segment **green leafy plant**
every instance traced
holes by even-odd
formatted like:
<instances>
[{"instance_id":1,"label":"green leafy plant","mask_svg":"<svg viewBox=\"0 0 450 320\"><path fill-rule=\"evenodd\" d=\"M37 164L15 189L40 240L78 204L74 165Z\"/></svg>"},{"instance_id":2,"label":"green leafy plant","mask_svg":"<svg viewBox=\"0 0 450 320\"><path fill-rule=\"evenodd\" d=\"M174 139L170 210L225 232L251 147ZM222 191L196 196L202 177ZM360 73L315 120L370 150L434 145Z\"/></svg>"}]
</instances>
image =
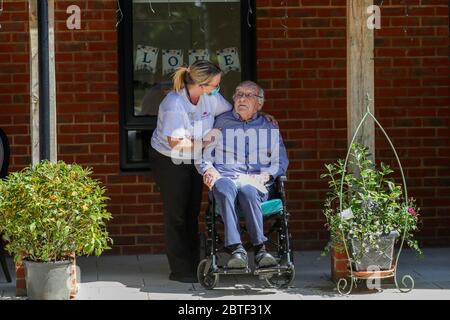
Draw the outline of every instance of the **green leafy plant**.
<instances>
[{"instance_id":1,"label":"green leafy plant","mask_svg":"<svg viewBox=\"0 0 450 320\"><path fill-rule=\"evenodd\" d=\"M110 198L104 197L105 189L99 182L91 178L92 171L88 168L84 169L76 164L66 164L61 161L54 163L43 161L35 165L10 174L5 180L0 181L0 231L7 243L6 250L14 256L15 261L20 261L24 258L31 261L44 262L64 260L71 254L81 255L100 254L106 249L111 249L108 245L112 242L106 230L106 222L112 218L111 214L107 211L105 202Z\"/></svg>"},{"instance_id":2,"label":"green leafy plant","mask_svg":"<svg viewBox=\"0 0 450 320\"><path fill-rule=\"evenodd\" d=\"M349 168L356 168L357 173L350 172L344 168L345 161L340 159L335 163L325 165L327 172L320 177L327 179L330 188L325 203L323 212L327 220L326 226L331 236L324 253L332 247L342 249L342 233L347 239L352 238L362 243L364 251L368 253L369 247L377 249L379 237L397 231L402 237L405 230L405 242L412 248L421 254L418 244L414 237L414 232L418 229L419 211L413 198L405 200L401 185L396 184L394 180L388 177L393 171L390 167L382 163L378 169L370 159L368 148L353 143L350 153ZM341 181L344 175L342 193L341 192ZM342 201L342 213L340 209L340 197Z\"/></svg>"}]
</instances>

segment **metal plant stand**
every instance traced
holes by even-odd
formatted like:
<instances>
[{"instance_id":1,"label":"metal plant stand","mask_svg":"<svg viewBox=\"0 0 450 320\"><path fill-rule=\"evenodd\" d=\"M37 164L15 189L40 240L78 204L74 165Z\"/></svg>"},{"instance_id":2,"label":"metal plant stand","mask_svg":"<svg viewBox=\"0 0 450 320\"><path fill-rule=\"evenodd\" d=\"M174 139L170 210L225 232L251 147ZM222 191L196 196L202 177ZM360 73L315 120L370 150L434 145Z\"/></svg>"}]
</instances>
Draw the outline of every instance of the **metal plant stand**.
<instances>
[{"instance_id":1,"label":"metal plant stand","mask_svg":"<svg viewBox=\"0 0 450 320\"><path fill-rule=\"evenodd\" d=\"M409 274L402 277L402 287L400 287L397 278L397 266L404 242L405 237L407 230L407 221L405 218L405 228L401 240L401 244L392 268L390 270L376 271L366 271L362 272L354 271L353 268L354 259L349 252L344 232L341 230L342 241L349 262L350 282L350 286L346 278L341 278L337 284L338 293L347 295L351 293L354 286L356 287L358 281L361 280L394 278L396 288L401 292L406 293L411 291L414 287L414 280ZM348 150L344 165L344 171L342 175L340 192L339 196L340 204L340 213L343 209L342 195L344 180L344 176L351 150L351 147L356 139L356 137L364 122L369 117L371 117L381 130L388 141L393 151L400 168L405 194L404 201L407 201L407 191L406 182L400 160L394 147L392 142L382 126L371 112L370 107L372 100L368 94L367 99L366 112L358 126L354 134ZM349 286L348 291L345 290Z\"/></svg>"}]
</instances>

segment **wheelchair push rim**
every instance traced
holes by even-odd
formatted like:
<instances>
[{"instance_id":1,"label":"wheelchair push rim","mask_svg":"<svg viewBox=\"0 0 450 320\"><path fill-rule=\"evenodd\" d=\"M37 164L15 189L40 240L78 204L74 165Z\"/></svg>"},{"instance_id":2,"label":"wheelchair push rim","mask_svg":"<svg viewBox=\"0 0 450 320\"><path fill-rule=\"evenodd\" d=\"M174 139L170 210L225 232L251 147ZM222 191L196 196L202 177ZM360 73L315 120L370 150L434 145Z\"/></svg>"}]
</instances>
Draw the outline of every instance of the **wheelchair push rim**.
<instances>
[{"instance_id":1,"label":"wheelchair push rim","mask_svg":"<svg viewBox=\"0 0 450 320\"><path fill-rule=\"evenodd\" d=\"M274 288L281 289L288 288L293 282L295 278L295 269L293 265L291 265L287 270L278 274L273 274L272 276L264 278L269 286Z\"/></svg>"}]
</instances>

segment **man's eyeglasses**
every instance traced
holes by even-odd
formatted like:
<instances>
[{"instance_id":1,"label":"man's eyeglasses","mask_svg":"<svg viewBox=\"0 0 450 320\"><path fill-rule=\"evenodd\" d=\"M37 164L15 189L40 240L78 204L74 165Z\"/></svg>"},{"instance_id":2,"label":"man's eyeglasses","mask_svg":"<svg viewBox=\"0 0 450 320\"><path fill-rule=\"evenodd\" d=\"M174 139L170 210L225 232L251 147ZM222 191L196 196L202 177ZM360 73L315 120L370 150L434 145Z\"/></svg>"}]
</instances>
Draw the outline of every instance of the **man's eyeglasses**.
<instances>
[{"instance_id":1,"label":"man's eyeglasses","mask_svg":"<svg viewBox=\"0 0 450 320\"><path fill-rule=\"evenodd\" d=\"M253 93L248 93L239 92L235 93L233 97L235 101L236 100L242 98L250 99L254 97L261 98L263 98L262 97L258 95Z\"/></svg>"}]
</instances>

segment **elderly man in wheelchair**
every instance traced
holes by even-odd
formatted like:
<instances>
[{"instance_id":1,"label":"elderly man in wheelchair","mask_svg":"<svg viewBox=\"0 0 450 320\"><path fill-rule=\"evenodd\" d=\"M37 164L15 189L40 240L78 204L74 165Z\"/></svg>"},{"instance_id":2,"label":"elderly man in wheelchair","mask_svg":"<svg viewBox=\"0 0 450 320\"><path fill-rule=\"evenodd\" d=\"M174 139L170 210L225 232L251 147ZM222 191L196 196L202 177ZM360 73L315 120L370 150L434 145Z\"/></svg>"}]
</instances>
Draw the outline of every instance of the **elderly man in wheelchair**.
<instances>
[{"instance_id":1,"label":"elderly man in wheelchair","mask_svg":"<svg viewBox=\"0 0 450 320\"><path fill-rule=\"evenodd\" d=\"M207 289L213 289L218 282L219 274L229 274L250 273L247 251L241 239L241 225L240 220L245 219L245 227L254 249L255 274L267 280L281 275L281 284L285 285L293 281L294 273L289 237L284 192L285 175L288 165L287 153L278 129L260 113L264 102L264 92L260 86L250 81L245 81L237 87L234 96L234 109L217 117L214 127L216 132L214 140L204 151L202 160L197 167L209 189L210 204L206 217L206 224L208 232L207 258L199 264L198 273L199 282ZM264 233L264 218L274 216L278 218L271 229L278 232L277 255L276 258L268 251L265 244L269 240ZM225 266L218 267L216 254L219 250L219 237L216 231L216 214L224 223L224 250L231 254Z\"/></svg>"}]
</instances>

